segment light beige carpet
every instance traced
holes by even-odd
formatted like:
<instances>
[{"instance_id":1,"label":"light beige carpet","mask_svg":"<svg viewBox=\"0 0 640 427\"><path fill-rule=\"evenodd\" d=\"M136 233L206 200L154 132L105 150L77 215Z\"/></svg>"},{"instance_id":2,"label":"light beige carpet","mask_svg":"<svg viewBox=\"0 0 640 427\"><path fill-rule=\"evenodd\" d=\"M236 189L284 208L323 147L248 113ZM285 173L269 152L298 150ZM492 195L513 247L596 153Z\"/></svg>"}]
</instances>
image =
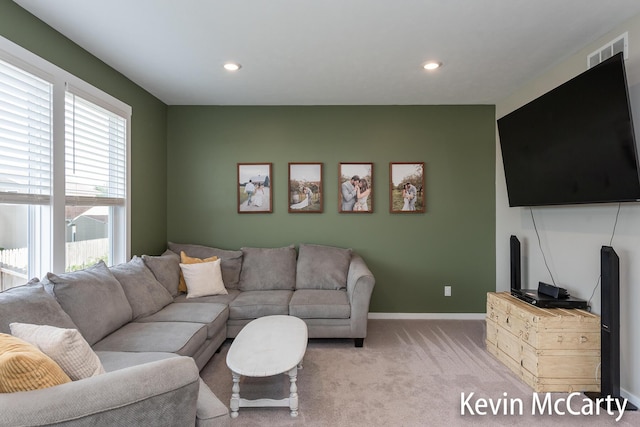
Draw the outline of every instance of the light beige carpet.
<instances>
[{"instance_id":1,"label":"light beige carpet","mask_svg":"<svg viewBox=\"0 0 640 427\"><path fill-rule=\"evenodd\" d=\"M600 416L566 415L533 413L535 393L485 350L485 321L431 320L370 320L364 348L354 348L352 340L310 340L302 368L298 376L298 388L300 400L299 417L290 417L288 408L241 408L239 417L232 420L231 427L250 426L376 426L470 426L475 425L498 426L526 425L545 426L640 426L639 412L627 412L616 423L617 412L612 416L601 410ZM231 375L224 361L231 342L227 341L202 371L201 376L219 398L228 406L231 394ZM242 379L241 396L249 398L263 397L280 398L288 396L289 380L284 374L266 379ZM514 398L515 415L505 414L501 405L497 415L492 415L490 406L485 408L487 415L475 413L475 403L479 398L493 399L495 405ZM580 412L585 404L581 395L573 399L571 409ZM550 396L551 404L566 398L569 394L555 393ZM467 407L460 402L463 392L465 398L474 393ZM519 415L517 399L522 402L523 414ZM558 410L567 410L567 406L559 404ZM461 415L461 407L466 408L465 415ZM476 415L469 414L469 405ZM539 394L539 400L544 400L544 394Z\"/></svg>"}]
</instances>

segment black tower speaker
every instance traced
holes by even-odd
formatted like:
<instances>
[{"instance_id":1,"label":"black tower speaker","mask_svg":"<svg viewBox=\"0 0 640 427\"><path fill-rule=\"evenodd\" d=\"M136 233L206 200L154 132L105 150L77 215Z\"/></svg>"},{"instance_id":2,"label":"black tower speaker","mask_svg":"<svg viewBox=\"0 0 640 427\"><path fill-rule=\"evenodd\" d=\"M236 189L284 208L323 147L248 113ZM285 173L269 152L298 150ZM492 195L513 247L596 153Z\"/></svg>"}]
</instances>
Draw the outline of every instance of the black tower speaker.
<instances>
[{"instance_id":1,"label":"black tower speaker","mask_svg":"<svg viewBox=\"0 0 640 427\"><path fill-rule=\"evenodd\" d=\"M610 396L616 399L621 399L620 394L620 314L619 310L620 296L619 257L611 246L602 246L601 251L601 389L600 393L594 392L584 393L593 400L599 397L605 397ZM627 403L627 410L638 410L634 405Z\"/></svg>"},{"instance_id":2,"label":"black tower speaker","mask_svg":"<svg viewBox=\"0 0 640 427\"><path fill-rule=\"evenodd\" d=\"M620 300L619 277L619 258L612 247L603 246L601 250L601 352L601 395L619 396L620 386L620 352L619 348L620 342L620 327L619 304Z\"/></svg>"},{"instance_id":3,"label":"black tower speaker","mask_svg":"<svg viewBox=\"0 0 640 427\"><path fill-rule=\"evenodd\" d=\"M511 289L521 290L521 248L519 239L516 236L512 235L510 237L510 267Z\"/></svg>"}]
</instances>

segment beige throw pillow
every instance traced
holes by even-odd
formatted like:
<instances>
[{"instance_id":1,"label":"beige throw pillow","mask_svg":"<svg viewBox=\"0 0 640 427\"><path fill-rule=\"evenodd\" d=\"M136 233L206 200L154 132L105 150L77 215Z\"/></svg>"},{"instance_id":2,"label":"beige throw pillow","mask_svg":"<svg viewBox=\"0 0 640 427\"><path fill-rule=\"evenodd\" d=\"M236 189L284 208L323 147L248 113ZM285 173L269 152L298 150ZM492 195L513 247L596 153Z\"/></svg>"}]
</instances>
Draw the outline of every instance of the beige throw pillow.
<instances>
[{"instance_id":1,"label":"beige throw pillow","mask_svg":"<svg viewBox=\"0 0 640 427\"><path fill-rule=\"evenodd\" d=\"M192 264L210 262L217 260L219 257L215 256L204 258L191 257L187 255L184 251L180 251L180 262L184 264ZM187 286L185 281L184 276L181 271L179 285L177 291L187 293Z\"/></svg>"},{"instance_id":2,"label":"beige throw pillow","mask_svg":"<svg viewBox=\"0 0 640 427\"><path fill-rule=\"evenodd\" d=\"M181 269L187 286L187 298L194 298L213 295L224 295L228 294L223 282L220 265L222 260L218 259L216 261L190 264L180 264Z\"/></svg>"},{"instance_id":3,"label":"beige throw pillow","mask_svg":"<svg viewBox=\"0 0 640 427\"><path fill-rule=\"evenodd\" d=\"M36 325L20 323L10 323L11 334L35 346L58 364L71 380L78 380L105 373L99 358L79 332L75 329L66 329L45 325Z\"/></svg>"}]
</instances>

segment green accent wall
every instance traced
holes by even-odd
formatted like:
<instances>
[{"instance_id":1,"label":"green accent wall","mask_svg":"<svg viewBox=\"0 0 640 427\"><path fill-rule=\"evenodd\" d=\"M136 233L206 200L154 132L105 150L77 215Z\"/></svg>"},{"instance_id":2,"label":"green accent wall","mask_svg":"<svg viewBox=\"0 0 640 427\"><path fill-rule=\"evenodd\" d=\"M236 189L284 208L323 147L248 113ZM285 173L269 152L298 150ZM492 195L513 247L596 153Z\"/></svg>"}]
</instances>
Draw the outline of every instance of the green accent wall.
<instances>
[{"instance_id":1,"label":"green accent wall","mask_svg":"<svg viewBox=\"0 0 640 427\"><path fill-rule=\"evenodd\" d=\"M167 108L165 104L95 57L11 1L0 1L0 35L6 38L130 105L132 110L131 168L132 172L131 195L132 204L131 239L131 254L160 253L166 248L166 208L167 204L166 187L166 120Z\"/></svg>"},{"instance_id":2,"label":"green accent wall","mask_svg":"<svg viewBox=\"0 0 640 427\"><path fill-rule=\"evenodd\" d=\"M235 250L243 246L272 247L303 243L313 243L352 248L363 256L377 280L371 304L371 312L484 313L487 291L495 291L495 107L487 105L468 106L290 106L284 107L168 106L168 240L178 242L197 243ZM418 162L425 161L427 213L421 214L390 214L389 209L389 162ZM237 162L273 162L273 213L237 214ZM338 166L340 162L370 162L374 163L373 192L374 212L369 214L338 214ZM323 162L324 213L304 214L288 212L288 162ZM444 297L444 284L452 285L452 297Z\"/></svg>"}]
</instances>

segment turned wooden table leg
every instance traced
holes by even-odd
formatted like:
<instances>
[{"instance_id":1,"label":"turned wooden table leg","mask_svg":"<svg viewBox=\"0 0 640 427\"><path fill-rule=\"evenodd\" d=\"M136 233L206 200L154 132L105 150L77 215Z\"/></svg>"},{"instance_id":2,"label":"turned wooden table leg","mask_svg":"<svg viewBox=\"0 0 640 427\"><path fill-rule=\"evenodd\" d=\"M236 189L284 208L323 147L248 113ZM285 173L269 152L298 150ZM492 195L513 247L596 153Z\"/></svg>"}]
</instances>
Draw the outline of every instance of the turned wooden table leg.
<instances>
[{"instance_id":1,"label":"turned wooden table leg","mask_svg":"<svg viewBox=\"0 0 640 427\"><path fill-rule=\"evenodd\" d=\"M297 417L298 413L298 407L299 401L298 403L297 382L296 384L297 378L297 366L289 370L289 377L291 385L290 386L290 391L289 404L291 412L291 417Z\"/></svg>"},{"instance_id":2,"label":"turned wooden table leg","mask_svg":"<svg viewBox=\"0 0 640 427\"><path fill-rule=\"evenodd\" d=\"M240 376L234 372L232 372L233 383L232 388L232 395L230 400L231 418L237 418L239 414L238 413L240 401L240 397L239 392L240 388L239 386Z\"/></svg>"}]
</instances>

